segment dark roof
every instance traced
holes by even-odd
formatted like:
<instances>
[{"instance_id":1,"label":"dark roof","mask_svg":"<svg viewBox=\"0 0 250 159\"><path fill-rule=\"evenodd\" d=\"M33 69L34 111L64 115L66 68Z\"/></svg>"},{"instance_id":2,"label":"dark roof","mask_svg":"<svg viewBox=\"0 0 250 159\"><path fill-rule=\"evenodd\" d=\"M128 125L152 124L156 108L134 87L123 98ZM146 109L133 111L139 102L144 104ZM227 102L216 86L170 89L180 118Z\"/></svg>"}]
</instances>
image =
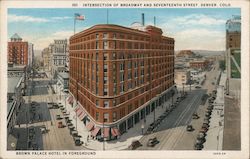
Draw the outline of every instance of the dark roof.
<instances>
[{"instance_id":1,"label":"dark roof","mask_svg":"<svg viewBox=\"0 0 250 159\"><path fill-rule=\"evenodd\" d=\"M11 38L11 39L15 39L22 40L22 39L16 32Z\"/></svg>"}]
</instances>

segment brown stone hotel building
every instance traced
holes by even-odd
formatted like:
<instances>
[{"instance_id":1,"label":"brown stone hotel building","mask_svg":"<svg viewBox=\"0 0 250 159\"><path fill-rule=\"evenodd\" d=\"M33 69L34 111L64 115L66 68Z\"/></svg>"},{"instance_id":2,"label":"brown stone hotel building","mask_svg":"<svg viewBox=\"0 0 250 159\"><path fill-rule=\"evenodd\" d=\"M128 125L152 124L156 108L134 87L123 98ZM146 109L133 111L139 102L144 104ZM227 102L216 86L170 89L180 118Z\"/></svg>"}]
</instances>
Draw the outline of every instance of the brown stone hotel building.
<instances>
[{"instance_id":1,"label":"brown stone hotel building","mask_svg":"<svg viewBox=\"0 0 250 159\"><path fill-rule=\"evenodd\" d=\"M124 133L138 123L142 122L146 115L153 113L154 109L170 97L170 90L174 88L174 39L168 37L162 36L162 29L152 26L146 26L143 31L116 25L105 24L101 25L97 25L76 34L70 38L70 75L69 84L70 92L78 103L77 110L82 109L82 113L78 113L89 131L91 131L93 136L97 136L101 134L102 129L104 133L104 137L111 138Z\"/></svg>"}]
</instances>

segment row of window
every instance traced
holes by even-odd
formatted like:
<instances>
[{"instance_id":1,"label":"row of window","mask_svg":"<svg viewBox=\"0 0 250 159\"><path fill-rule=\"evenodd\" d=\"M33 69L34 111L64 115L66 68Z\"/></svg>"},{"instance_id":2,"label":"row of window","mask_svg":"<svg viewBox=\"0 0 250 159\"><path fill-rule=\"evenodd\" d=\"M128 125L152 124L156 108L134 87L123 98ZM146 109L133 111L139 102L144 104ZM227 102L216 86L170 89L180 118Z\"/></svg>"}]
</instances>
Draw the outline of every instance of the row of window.
<instances>
[{"instance_id":1,"label":"row of window","mask_svg":"<svg viewBox=\"0 0 250 159\"><path fill-rule=\"evenodd\" d=\"M149 42L151 40L153 42L157 42L155 43L161 42L165 44L174 44L174 41L172 40L162 39L161 36L156 37L152 37L151 39L148 37L142 36L132 35L132 33L128 33L126 34L113 32L109 33L105 32L103 33L99 33L91 34L87 36L83 36L79 38L72 39L69 44L76 43L84 42L96 39L114 39L124 39L140 41Z\"/></svg>"},{"instance_id":2,"label":"row of window","mask_svg":"<svg viewBox=\"0 0 250 159\"><path fill-rule=\"evenodd\" d=\"M155 44L143 43L128 42L120 41L113 41L115 40L109 41L105 40L103 41L99 41L86 43L80 44L75 44L70 46L70 50L92 50L97 49L95 50L102 49L104 50L109 49L132 49L136 50L149 49L168 50L174 50L174 46L172 45Z\"/></svg>"}]
</instances>

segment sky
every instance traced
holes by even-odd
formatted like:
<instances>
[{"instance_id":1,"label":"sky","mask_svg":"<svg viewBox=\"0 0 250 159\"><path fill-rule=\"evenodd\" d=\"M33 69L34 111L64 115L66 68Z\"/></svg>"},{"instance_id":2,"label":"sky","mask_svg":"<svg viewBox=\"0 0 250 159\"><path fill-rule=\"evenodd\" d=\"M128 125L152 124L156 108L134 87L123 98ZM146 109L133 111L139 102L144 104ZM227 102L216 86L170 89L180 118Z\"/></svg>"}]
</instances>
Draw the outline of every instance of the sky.
<instances>
[{"instance_id":1,"label":"sky","mask_svg":"<svg viewBox=\"0 0 250 159\"><path fill-rule=\"evenodd\" d=\"M133 22L141 22L141 14L145 13L145 25L153 25L154 15L156 18L156 26L162 29L164 35L175 38L175 50L191 49L194 50L213 50L217 51L225 50L225 22L233 16L231 15L240 15L240 8L161 8L108 8L108 24L115 24L130 27ZM78 13L85 16L85 21L76 21L76 33L97 24L107 24L107 8L86 8L82 9L62 8L55 9L55 8L48 9L50 8L35 9L27 8L23 9L11 8L8 11L8 39L15 33L18 33L24 40L33 43L35 50L41 50L48 46L55 39L67 39L73 34L74 28L74 14Z\"/></svg>"}]
</instances>

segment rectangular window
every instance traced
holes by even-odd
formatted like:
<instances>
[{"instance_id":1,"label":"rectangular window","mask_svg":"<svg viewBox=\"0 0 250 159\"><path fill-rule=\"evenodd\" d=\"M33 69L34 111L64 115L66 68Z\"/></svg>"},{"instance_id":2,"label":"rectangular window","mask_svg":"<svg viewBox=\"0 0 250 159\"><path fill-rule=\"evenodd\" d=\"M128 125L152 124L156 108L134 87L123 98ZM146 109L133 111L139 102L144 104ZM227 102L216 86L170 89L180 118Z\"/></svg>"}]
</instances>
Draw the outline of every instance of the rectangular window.
<instances>
[{"instance_id":1,"label":"rectangular window","mask_svg":"<svg viewBox=\"0 0 250 159\"><path fill-rule=\"evenodd\" d=\"M100 38L99 37L99 34L96 34L96 39Z\"/></svg>"},{"instance_id":2,"label":"rectangular window","mask_svg":"<svg viewBox=\"0 0 250 159\"><path fill-rule=\"evenodd\" d=\"M108 108L109 106L109 101L104 101L104 108Z\"/></svg>"},{"instance_id":3,"label":"rectangular window","mask_svg":"<svg viewBox=\"0 0 250 159\"><path fill-rule=\"evenodd\" d=\"M109 120L109 114L108 113L104 113L104 122L108 122Z\"/></svg>"},{"instance_id":4,"label":"rectangular window","mask_svg":"<svg viewBox=\"0 0 250 159\"><path fill-rule=\"evenodd\" d=\"M120 85L120 91L121 93L124 92L124 84L122 82Z\"/></svg>"},{"instance_id":5,"label":"rectangular window","mask_svg":"<svg viewBox=\"0 0 250 159\"><path fill-rule=\"evenodd\" d=\"M117 94L117 90L116 83L113 87L113 92L115 96Z\"/></svg>"},{"instance_id":6,"label":"rectangular window","mask_svg":"<svg viewBox=\"0 0 250 159\"><path fill-rule=\"evenodd\" d=\"M120 65L120 70L124 70L125 65L126 64L122 63Z\"/></svg>"},{"instance_id":7,"label":"rectangular window","mask_svg":"<svg viewBox=\"0 0 250 159\"><path fill-rule=\"evenodd\" d=\"M116 112L113 112L113 122L115 122L117 117Z\"/></svg>"},{"instance_id":8,"label":"rectangular window","mask_svg":"<svg viewBox=\"0 0 250 159\"><path fill-rule=\"evenodd\" d=\"M139 77L138 76L138 70L135 70L134 75L135 78Z\"/></svg>"},{"instance_id":9,"label":"rectangular window","mask_svg":"<svg viewBox=\"0 0 250 159\"><path fill-rule=\"evenodd\" d=\"M99 106L99 100L96 100L96 106Z\"/></svg>"},{"instance_id":10,"label":"rectangular window","mask_svg":"<svg viewBox=\"0 0 250 159\"><path fill-rule=\"evenodd\" d=\"M97 40L96 43L96 49L99 49L99 44Z\"/></svg>"},{"instance_id":11,"label":"rectangular window","mask_svg":"<svg viewBox=\"0 0 250 159\"><path fill-rule=\"evenodd\" d=\"M104 39L107 39L108 38L108 34L106 33L104 33L103 36Z\"/></svg>"},{"instance_id":12,"label":"rectangular window","mask_svg":"<svg viewBox=\"0 0 250 159\"><path fill-rule=\"evenodd\" d=\"M128 89L132 89L132 82L128 82Z\"/></svg>"},{"instance_id":13,"label":"rectangular window","mask_svg":"<svg viewBox=\"0 0 250 159\"><path fill-rule=\"evenodd\" d=\"M104 53L103 60L107 60L108 58L108 54L106 53Z\"/></svg>"},{"instance_id":14,"label":"rectangular window","mask_svg":"<svg viewBox=\"0 0 250 159\"><path fill-rule=\"evenodd\" d=\"M116 58L116 53L114 53L112 55L114 61Z\"/></svg>"},{"instance_id":15,"label":"rectangular window","mask_svg":"<svg viewBox=\"0 0 250 159\"><path fill-rule=\"evenodd\" d=\"M134 67L135 68L137 68L137 62L135 60Z\"/></svg>"},{"instance_id":16,"label":"rectangular window","mask_svg":"<svg viewBox=\"0 0 250 159\"><path fill-rule=\"evenodd\" d=\"M144 74L144 70L142 68L141 72L141 76L145 75Z\"/></svg>"},{"instance_id":17,"label":"rectangular window","mask_svg":"<svg viewBox=\"0 0 250 159\"><path fill-rule=\"evenodd\" d=\"M104 96L108 95L108 89L106 85L104 87Z\"/></svg>"},{"instance_id":18,"label":"rectangular window","mask_svg":"<svg viewBox=\"0 0 250 159\"><path fill-rule=\"evenodd\" d=\"M128 64L128 69L131 69L132 67L132 61L129 61Z\"/></svg>"},{"instance_id":19,"label":"rectangular window","mask_svg":"<svg viewBox=\"0 0 250 159\"><path fill-rule=\"evenodd\" d=\"M116 106L116 99L114 99L113 102L113 106Z\"/></svg>"},{"instance_id":20,"label":"rectangular window","mask_svg":"<svg viewBox=\"0 0 250 159\"><path fill-rule=\"evenodd\" d=\"M128 73L128 79L131 79L132 77L132 72L130 70Z\"/></svg>"},{"instance_id":21,"label":"rectangular window","mask_svg":"<svg viewBox=\"0 0 250 159\"><path fill-rule=\"evenodd\" d=\"M108 65L106 64L104 64L104 72L108 72Z\"/></svg>"},{"instance_id":22,"label":"rectangular window","mask_svg":"<svg viewBox=\"0 0 250 159\"><path fill-rule=\"evenodd\" d=\"M124 80L124 73L122 71L120 74L120 81L123 82Z\"/></svg>"},{"instance_id":23,"label":"rectangular window","mask_svg":"<svg viewBox=\"0 0 250 159\"><path fill-rule=\"evenodd\" d=\"M104 76L104 84L107 84L108 82L108 77Z\"/></svg>"},{"instance_id":24,"label":"rectangular window","mask_svg":"<svg viewBox=\"0 0 250 159\"><path fill-rule=\"evenodd\" d=\"M98 122L99 118L99 112L96 112L96 119Z\"/></svg>"},{"instance_id":25,"label":"rectangular window","mask_svg":"<svg viewBox=\"0 0 250 159\"><path fill-rule=\"evenodd\" d=\"M96 93L98 96L98 85L96 85Z\"/></svg>"},{"instance_id":26,"label":"rectangular window","mask_svg":"<svg viewBox=\"0 0 250 159\"><path fill-rule=\"evenodd\" d=\"M108 49L108 43L109 42L105 41L103 43L103 49Z\"/></svg>"}]
</instances>

